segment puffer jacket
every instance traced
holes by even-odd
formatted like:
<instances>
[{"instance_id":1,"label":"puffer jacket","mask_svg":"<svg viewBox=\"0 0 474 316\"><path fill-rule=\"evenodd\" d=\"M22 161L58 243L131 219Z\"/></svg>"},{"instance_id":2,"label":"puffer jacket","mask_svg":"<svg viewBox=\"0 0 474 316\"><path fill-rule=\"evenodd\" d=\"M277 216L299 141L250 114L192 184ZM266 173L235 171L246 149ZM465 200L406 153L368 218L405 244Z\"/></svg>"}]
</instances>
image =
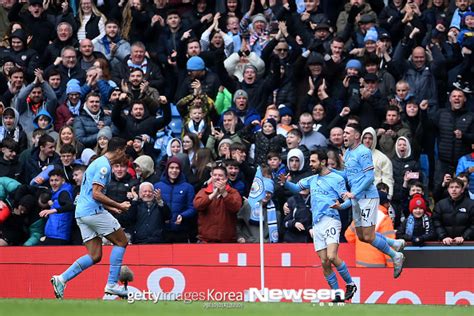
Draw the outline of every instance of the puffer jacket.
<instances>
[{"instance_id":1,"label":"puffer jacket","mask_svg":"<svg viewBox=\"0 0 474 316\"><path fill-rule=\"evenodd\" d=\"M471 147L474 140L474 114L465 108L457 111L453 111L449 108L439 109L436 117L434 119L434 124L437 128L438 132L438 141L439 159L444 162L452 164L454 166L459 158L471 152ZM453 132L458 129L461 130L463 134L462 139L455 138Z\"/></svg>"},{"instance_id":2,"label":"puffer jacket","mask_svg":"<svg viewBox=\"0 0 474 316\"><path fill-rule=\"evenodd\" d=\"M433 219L434 226L439 240L449 237L453 238L458 237L462 237L466 240L474 240L474 202L469 197L464 195L460 200L455 201L450 198L446 198L438 202L435 207L432 219Z\"/></svg>"},{"instance_id":3,"label":"puffer jacket","mask_svg":"<svg viewBox=\"0 0 474 316\"><path fill-rule=\"evenodd\" d=\"M49 215L44 230L46 237L51 238L65 240L70 240L71 236L71 230L74 219L74 213L73 198L74 194L72 185L68 183L64 183L57 191L53 192L51 199L53 202L52 208L58 210L58 212Z\"/></svg>"},{"instance_id":4,"label":"puffer jacket","mask_svg":"<svg viewBox=\"0 0 474 316\"><path fill-rule=\"evenodd\" d=\"M97 135L99 131L97 124L91 116L82 108L79 115L74 120L73 126L75 131L77 140L81 142L85 147L92 148L96 145L97 141ZM100 108L100 113L99 120L104 122L106 127L111 125L111 116L105 115L104 111Z\"/></svg>"},{"instance_id":5,"label":"puffer jacket","mask_svg":"<svg viewBox=\"0 0 474 316\"><path fill-rule=\"evenodd\" d=\"M193 205L194 195L194 190L193 186L185 181L184 174L182 170L176 182L171 183L168 177L168 168L171 162L178 163L181 167L181 163L178 158L174 157L169 159L160 181L154 185L154 189L160 189L163 201L171 210L171 218L168 224L165 225L165 229L171 231L185 232L190 230L196 217L197 213ZM175 224L178 215L182 215L183 221L180 225Z\"/></svg>"}]
</instances>

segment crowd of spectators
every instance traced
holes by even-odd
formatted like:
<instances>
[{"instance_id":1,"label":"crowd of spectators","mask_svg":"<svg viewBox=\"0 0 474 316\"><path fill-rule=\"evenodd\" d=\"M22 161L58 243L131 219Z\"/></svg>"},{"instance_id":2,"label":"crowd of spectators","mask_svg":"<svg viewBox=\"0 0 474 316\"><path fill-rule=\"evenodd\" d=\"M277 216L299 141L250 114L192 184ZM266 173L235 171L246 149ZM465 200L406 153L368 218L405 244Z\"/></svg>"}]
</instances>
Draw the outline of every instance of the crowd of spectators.
<instances>
[{"instance_id":1,"label":"crowd of spectators","mask_svg":"<svg viewBox=\"0 0 474 316\"><path fill-rule=\"evenodd\" d=\"M379 225L396 227L396 236L419 245L432 239L450 245L474 239L474 61L474 6L471 0L181 0L0 0L0 245L55 245L82 244L74 218L75 203L87 165L106 152L108 142L114 135L127 140L128 165L112 165L113 177L105 192L117 202L133 201L130 211L115 215L134 244L146 243L229 242L249 243L259 241L258 227L247 201L257 166L276 183L263 201L265 242L310 242L311 218L309 192L293 195L277 182L281 174L289 174L293 183L312 174L308 160L312 149L326 148L330 168L343 169L343 129L349 122L362 125L362 143L372 150L376 183L381 197ZM350 235L351 210L339 212L344 230ZM268 234L277 225L277 234Z\"/></svg>"}]
</instances>

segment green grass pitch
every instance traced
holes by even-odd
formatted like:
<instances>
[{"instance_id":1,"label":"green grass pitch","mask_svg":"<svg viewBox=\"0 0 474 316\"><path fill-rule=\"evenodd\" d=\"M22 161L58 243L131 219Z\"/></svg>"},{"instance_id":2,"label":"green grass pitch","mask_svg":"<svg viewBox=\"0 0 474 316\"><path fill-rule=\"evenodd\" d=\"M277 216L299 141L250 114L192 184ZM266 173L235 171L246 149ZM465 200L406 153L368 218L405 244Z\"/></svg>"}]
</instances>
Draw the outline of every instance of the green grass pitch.
<instances>
[{"instance_id":1,"label":"green grass pitch","mask_svg":"<svg viewBox=\"0 0 474 316\"><path fill-rule=\"evenodd\" d=\"M159 302L155 304L148 302L137 302L131 305L125 301L73 300L65 300L61 301L53 300L25 299L0 299L0 316L27 316L89 316L98 315L102 316L135 315L146 316L151 315L155 316L174 315L172 316L191 315L270 315L274 316L281 315L320 315L381 316L399 316L403 315L416 316L445 316L473 315L474 309L469 306L443 306L387 305L355 305L347 304L343 306L322 306L318 304L302 303L229 303L194 302L189 304L181 302Z\"/></svg>"}]
</instances>

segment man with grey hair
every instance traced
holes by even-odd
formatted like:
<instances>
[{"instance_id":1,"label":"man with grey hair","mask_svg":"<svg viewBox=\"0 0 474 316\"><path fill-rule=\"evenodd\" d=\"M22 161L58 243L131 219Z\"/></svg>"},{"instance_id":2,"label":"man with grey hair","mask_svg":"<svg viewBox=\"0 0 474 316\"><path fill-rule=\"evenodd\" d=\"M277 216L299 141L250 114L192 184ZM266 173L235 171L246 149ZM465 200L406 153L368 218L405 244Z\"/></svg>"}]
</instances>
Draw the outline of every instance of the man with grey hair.
<instances>
[{"instance_id":1,"label":"man with grey hair","mask_svg":"<svg viewBox=\"0 0 474 316\"><path fill-rule=\"evenodd\" d=\"M81 85L85 82L86 74L84 70L80 66L77 59L77 52L73 46L65 46L61 51L61 56L56 58L56 59L52 65L45 69L45 73L49 73L52 69L56 69L60 73L61 77L61 81L60 88L61 86L61 91L65 91L67 82L72 79L77 79Z\"/></svg>"},{"instance_id":2,"label":"man with grey hair","mask_svg":"<svg viewBox=\"0 0 474 316\"><path fill-rule=\"evenodd\" d=\"M160 243L164 242L164 231L165 221L169 221L171 217L171 212L169 206L163 202L160 189L154 189L152 182L142 182L139 187L139 191L138 195L132 190L134 194L133 202L131 207L125 216L129 224L131 236L131 242L134 244L145 244Z\"/></svg>"},{"instance_id":3,"label":"man with grey hair","mask_svg":"<svg viewBox=\"0 0 474 316\"><path fill-rule=\"evenodd\" d=\"M43 54L41 58L41 64L45 67L49 66L49 65L53 64L57 57L59 57L63 48L67 46L78 47L78 43L77 39L73 35L73 29L70 23L66 22L62 22L57 25L56 29L57 37L46 49Z\"/></svg>"},{"instance_id":4,"label":"man with grey hair","mask_svg":"<svg viewBox=\"0 0 474 316\"><path fill-rule=\"evenodd\" d=\"M156 88L159 92L163 94L165 85L165 81L160 69L159 66L152 62L146 55L146 50L145 45L141 42L136 42L131 45L130 55L124 58L122 62L112 69L112 76L117 85L120 85L122 80L129 78L131 69L138 68L143 71L145 80L147 80L152 87Z\"/></svg>"}]
</instances>

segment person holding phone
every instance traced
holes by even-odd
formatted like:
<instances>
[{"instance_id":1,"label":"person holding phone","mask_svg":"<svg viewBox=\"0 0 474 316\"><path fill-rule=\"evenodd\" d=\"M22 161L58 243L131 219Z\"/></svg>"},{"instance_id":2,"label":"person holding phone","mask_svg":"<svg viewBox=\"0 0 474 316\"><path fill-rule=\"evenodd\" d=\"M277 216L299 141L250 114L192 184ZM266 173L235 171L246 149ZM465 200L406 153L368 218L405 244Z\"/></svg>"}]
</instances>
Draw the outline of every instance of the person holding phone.
<instances>
[{"instance_id":1,"label":"person holding phone","mask_svg":"<svg viewBox=\"0 0 474 316\"><path fill-rule=\"evenodd\" d=\"M395 155L392 159L393 172L394 186L392 202L392 206L394 207L396 215L395 220L395 227L398 227L401 221L401 215L404 209L403 187L407 187L409 183L417 181L421 178L419 163L413 158L412 148L411 143L408 138L402 136L397 138L395 145Z\"/></svg>"}]
</instances>

